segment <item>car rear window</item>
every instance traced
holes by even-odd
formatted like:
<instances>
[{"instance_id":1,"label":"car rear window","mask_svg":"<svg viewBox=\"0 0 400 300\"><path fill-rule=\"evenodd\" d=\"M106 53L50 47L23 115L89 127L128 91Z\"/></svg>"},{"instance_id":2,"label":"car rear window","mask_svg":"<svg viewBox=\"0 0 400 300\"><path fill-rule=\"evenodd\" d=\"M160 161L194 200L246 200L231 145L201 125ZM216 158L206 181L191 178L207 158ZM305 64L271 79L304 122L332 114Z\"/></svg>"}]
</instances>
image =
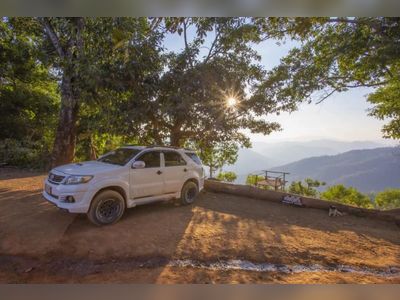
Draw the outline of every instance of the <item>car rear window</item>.
<instances>
[{"instance_id":1,"label":"car rear window","mask_svg":"<svg viewBox=\"0 0 400 300\"><path fill-rule=\"evenodd\" d=\"M196 153L190 152L185 152L185 154L191 158L196 164L201 165L202 165L202 163L200 159L197 155Z\"/></svg>"},{"instance_id":2,"label":"car rear window","mask_svg":"<svg viewBox=\"0 0 400 300\"><path fill-rule=\"evenodd\" d=\"M164 154L165 163L165 167L169 167L176 166L186 165L186 162L179 153L170 151L165 151Z\"/></svg>"}]
</instances>

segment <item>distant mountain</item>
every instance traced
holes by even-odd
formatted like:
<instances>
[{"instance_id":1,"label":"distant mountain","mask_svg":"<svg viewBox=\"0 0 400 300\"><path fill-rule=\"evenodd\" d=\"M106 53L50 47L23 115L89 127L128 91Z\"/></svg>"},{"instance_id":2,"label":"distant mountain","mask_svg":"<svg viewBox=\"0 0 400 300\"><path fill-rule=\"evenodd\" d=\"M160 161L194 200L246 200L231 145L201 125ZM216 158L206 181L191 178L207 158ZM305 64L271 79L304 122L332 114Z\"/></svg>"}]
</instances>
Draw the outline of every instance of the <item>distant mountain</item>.
<instances>
[{"instance_id":1,"label":"distant mountain","mask_svg":"<svg viewBox=\"0 0 400 300\"><path fill-rule=\"evenodd\" d=\"M269 158L256 152L251 149L239 149L238 159L234 165L226 166L222 169L225 171L232 171L236 173L238 177L235 183L244 183L246 180L248 174L253 172L270 168L279 163L279 162Z\"/></svg>"},{"instance_id":2,"label":"distant mountain","mask_svg":"<svg viewBox=\"0 0 400 300\"><path fill-rule=\"evenodd\" d=\"M400 150L396 147L386 147L373 149L353 150L337 155L313 157L304 159L288 164L273 168L275 170L283 171L291 173L288 177L288 181L302 180L308 177L326 182L328 186L338 184L343 184L347 186L352 186L363 192L367 192L380 191L389 187L396 188L400 188Z\"/></svg>"},{"instance_id":3,"label":"distant mountain","mask_svg":"<svg viewBox=\"0 0 400 300\"><path fill-rule=\"evenodd\" d=\"M276 162L280 165L285 164L306 158L316 156L329 155L333 155L357 149L370 149L384 146L376 142L368 141L355 141L351 142L343 141L330 140L324 139L326 140L316 140L303 142L297 141L268 143L262 142L254 142L252 150L269 158Z\"/></svg>"},{"instance_id":4,"label":"distant mountain","mask_svg":"<svg viewBox=\"0 0 400 300\"><path fill-rule=\"evenodd\" d=\"M358 149L366 149L382 147L379 143L371 141L356 141L352 142L332 140L324 139L326 140L315 140L302 142L300 141L276 142L254 142L252 149L240 149L237 162L232 166L224 166L223 171L234 171L238 177L235 183L245 183L248 174L278 166L283 165L309 157L328 155L334 155L351 150Z\"/></svg>"}]
</instances>

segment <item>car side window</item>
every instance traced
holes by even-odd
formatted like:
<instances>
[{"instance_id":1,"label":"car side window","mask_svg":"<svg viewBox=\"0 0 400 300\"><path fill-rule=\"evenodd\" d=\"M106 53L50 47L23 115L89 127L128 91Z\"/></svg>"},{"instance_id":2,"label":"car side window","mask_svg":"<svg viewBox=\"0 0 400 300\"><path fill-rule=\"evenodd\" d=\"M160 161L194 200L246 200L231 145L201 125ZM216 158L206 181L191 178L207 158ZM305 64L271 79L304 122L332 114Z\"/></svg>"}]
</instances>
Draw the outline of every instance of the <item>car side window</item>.
<instances>
[{"instance_id":1,"label":"car side window","mask_svg":"<svg viewBox=\"0 0 400 300\"><path fill-rule=\"evenodd\" d=\"M167 152L162 152L164 153L165 167L169 167L186 165L187 164L186 162L178 152L170 151L165 151Z\"/></svg>"},{"instance_id":2,"label":"car side window","mask_svg":"<svg viewBox=\"0 0 400 300\"><path fill-rule=\"evenodd\" d=\"M160 167L160 152L152 151L151 152L147 152L142 155L137 159L136 160L144 161L145 163L145 168L156 168Z\"/></svg>"}]
</instances>

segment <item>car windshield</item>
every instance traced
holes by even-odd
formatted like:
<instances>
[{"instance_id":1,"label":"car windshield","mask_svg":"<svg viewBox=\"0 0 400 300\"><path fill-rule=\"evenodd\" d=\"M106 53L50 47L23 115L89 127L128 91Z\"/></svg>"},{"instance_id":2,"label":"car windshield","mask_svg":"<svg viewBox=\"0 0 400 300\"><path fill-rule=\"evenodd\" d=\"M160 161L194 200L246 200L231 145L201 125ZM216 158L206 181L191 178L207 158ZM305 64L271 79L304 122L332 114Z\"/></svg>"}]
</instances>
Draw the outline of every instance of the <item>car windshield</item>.
<instances>
[{"instance_id":1,"label":"car windshield","mask_svg":"<svg viewBox=\"0 0 400 300\"><path fill-rule=\"evenodd\" d=\"M142 150L138 149L128 148L120 148L108 153L101 157L96 161L98 161L106 163L114 164L123 166L127 163Z\"/></svg>"}]
</instances>

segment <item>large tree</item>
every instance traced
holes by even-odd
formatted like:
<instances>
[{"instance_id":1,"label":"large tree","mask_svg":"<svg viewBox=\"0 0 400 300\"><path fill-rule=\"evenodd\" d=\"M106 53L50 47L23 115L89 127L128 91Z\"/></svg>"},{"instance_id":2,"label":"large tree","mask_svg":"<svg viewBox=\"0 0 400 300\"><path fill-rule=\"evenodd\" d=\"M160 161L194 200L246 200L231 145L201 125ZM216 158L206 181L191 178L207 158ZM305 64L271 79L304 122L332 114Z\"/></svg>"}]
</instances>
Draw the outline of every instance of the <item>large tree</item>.
<instances>
[{"instance_id":1,"label":"large tree","mask_svg":"<svg viewBox=\"0 0 400 300\"><path fill-rule=\"evenodd\" d=\"M124 103L120 103L122 98L131 97L136 106L142 101L144 96L151 92L151 87L152 71L158 67L157 61L153 61L152 57L157 54L158 41L156 31L150 31L150 24L146 18L38 18L39 23L41 24L51 46L47 50L52 49L48 58L52 60L54 69L60 74L60 82L61 104L59 120L51 159L54 166L70 162L74 159L78 130L78 122L81 106L87 107L85 116L101 120L109 125L116 124L116 120L105 120L104 116L112 117L113 106L120 105L119 109L124 109ZM87 121L83 118L81 129L90 131L92 127L97 128L101 123L94 124ZM95 112L90 113L90 107L95 107ZM124 125L129 127L129 123ZM133 126L136 130L138 126Z\"/></svg>"},{"instance_id":2,"label":"large tree","mask_svg":"<svg viewBox=\"0 0 400 300\"><path fill-rule=\"evenodd\" d=\"M61 105L58 124L55 137L51 159L51 167L71 162L75 156L76 134L76 124L78 119L79 105L81 94L80 84L82 81L82 71L85 67L84 60L84 38L85 22L83 18L38 18L56 53L55 66L61 73L61 81L60 85L61 97Z\"/></svg>"},{"instance_id":3,"label":"large tree","mask_svg":"<svg viewBox=\"0 0 400 300\"><path fill-rule=\"evenodd\" d=\"M398 103L400 72L399 66L400 60L400 18L388 18L380 17L370 18L358 17L356 18L275 18L257 19L253 21L266 30L273 33L275 37L284 39L289 37L298 41L299 46L293 49L282 59L280 65L270 71L261 91L270 99L278 100L288 108L294 110L300 102L307 101L320 103L336 92L340 92L359 87L369 87L379 89L368 96L368 100L375 105L370 114L382 119L389 118L389 124L383 128L384 136L395 138L400 138L400 116Z\"/></svg>"},{"instance_id":4,"label":"large tree","mask_svg":"<svg viewBox=\"0 0 400 300\"><path fill-rule=\"evenodd\" d=\"M265 117L268 113L276 112L276 103L258 95L257 98L252 97L259 84L264 80L265 71L259 62L260 57L252 48L253 44L261 41L262 36L258 27L247 18L167 18L159 20L157 28L164 30L167 36L173 36L177 43L181 42L182 47L180 51L164 51L164 71L160 73L157 85L157 92L146 102L134 112L126 110L127 121L143 119L144 135L151 135L156 143L168 143L174 146L192 145L212 148L217 143L234 143L244 146L249 146L249 139L243 132L244 128L254 133L268 134L279 127L278 123L270 122Z\"/></svg>"}]
</instances>

